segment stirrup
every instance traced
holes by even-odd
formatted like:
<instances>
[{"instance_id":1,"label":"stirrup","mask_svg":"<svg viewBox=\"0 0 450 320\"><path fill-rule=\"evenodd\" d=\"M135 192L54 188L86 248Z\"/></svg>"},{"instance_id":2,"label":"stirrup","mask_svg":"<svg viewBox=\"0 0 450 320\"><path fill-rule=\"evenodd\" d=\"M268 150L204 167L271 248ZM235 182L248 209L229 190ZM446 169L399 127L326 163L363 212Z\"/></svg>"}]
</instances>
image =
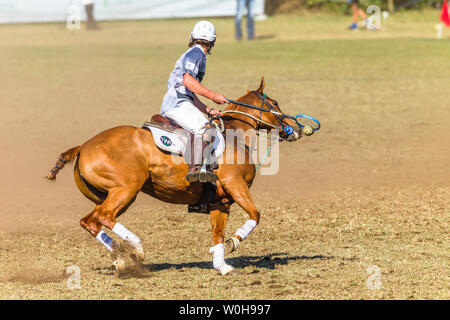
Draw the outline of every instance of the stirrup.
<instances>
[{"instance_id":1,"label":"stirrup","mask_svg":"<svg viewBox=\"0 0 450 320\"><path fill-rule=\"evenodd\" d=\"M196 165L192 168L193 167L190 167L188 172L186 176L186 180L191 183L196 182L199 180L199 176L201 168L201 167Z\"/></svg>"},{"instance_id":2,"label":"stirrup","mask_svg":"<svg viewBox=\"0 0 450 320\"><path fill-rule=\"evenodd\" d=\"M206 170L206 165L203 165L198 176L198 181L204 183L208 182L215 183L218 178L216 174L214 172Z\"/></svg>"},{"instance_id":3,"label":"stirrup","mask_svg":"<svg viewBox=\"0 0 450 320\"><path fill-rule=\"evenodd\" d=\"M186 175L186 180L191 183L199 181L199 177L200 173L198 172L191 172Z\"/></svg>"}]
</instances>

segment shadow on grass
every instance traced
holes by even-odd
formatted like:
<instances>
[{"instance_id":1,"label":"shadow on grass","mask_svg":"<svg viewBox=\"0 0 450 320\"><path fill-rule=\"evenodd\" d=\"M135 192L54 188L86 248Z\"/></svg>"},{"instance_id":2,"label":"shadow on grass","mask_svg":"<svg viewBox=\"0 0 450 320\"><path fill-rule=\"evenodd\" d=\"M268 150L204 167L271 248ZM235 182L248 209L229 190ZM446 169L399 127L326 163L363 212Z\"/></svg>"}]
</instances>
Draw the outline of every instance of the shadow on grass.
<instances>
[{"instance_id":1,"label":"shadow on grass","mask_svg":"<svg viewBox=\"0 0 450 320\"><path fill-rule=\"evenodd\" d=\"M315 256L290 256L286 253L275 253L270 255L258 256L243 256L232 258L226 258L227 263L237 268L242 269L248 267L253 267L254 269L249 273L256 273L260 272L260 269L265 269L274 270L277 266L284 265L288 265L290 261L305 260L324 260L337 259L333 256L313 255ZM176 263L143 264L141 272L139 274L125 273L120 276L121 279L136 278L149 278L155 276L155 272L171 269L176 269L182 271L182 269L188 268L213 269L213 265L212 261L202 261L198 262ZM114 272L109 268L100 267L93 270L99 273L99 274L113 276Z\"/></svg>"},{"instance_id":2,"label":"shadow on grass","mask_svg":"<svg viewBox=\"0 0 450 320\"><path fill-rule=\"evenodd\" d=\"M314 256L290 256L286 253L275 253L270 255L258 256L243 256L232 258L226 258L227 263L235 267L240 268L253 267L255 268L254 273L260 272L258 269L274 269L280 265L287 265L290 261L305 260L327 260L336 258L331 256L316 255ZM148 270L153 272L165 270L173 268L178 269L189 268L212 269L212 261L193 262L174 264L169 263L155 264L144 264L143 267Z\"/></svg>"},{"instance_id":3,"label":"shadow on grass","mask_svg":"<svg viewBox=\"0 0 450 320\"><path fill-rule=\"evenodd\" d=\"M276 37L276 35L274 34L267 34L265 35L259 35L254 38L254 40L263 40L272 39Z\"/></svg>"}]
</instances>

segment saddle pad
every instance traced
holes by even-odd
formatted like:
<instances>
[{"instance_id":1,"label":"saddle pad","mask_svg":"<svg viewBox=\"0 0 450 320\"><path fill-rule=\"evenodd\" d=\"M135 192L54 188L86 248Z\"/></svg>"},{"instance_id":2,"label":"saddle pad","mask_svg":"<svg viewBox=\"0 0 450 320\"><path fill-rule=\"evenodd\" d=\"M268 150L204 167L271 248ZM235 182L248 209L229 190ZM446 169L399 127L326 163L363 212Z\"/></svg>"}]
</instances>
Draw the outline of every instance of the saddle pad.
<instances>
[{"instance_id":1,"label":"saddle pad","mask_svg":"<svg viewBox=\"0 0 450 320\"><path fill-rule=\"evenodd\" d=\"M187 146L190 142L188 136L192 136L189 133L183 134L173 130L167 130L160 127L162 126L154 125L148 122L144 122L143 128L150 130L152 132L153 138L157 147L165 151L166 151L183 156L185 152ZM213 144L215 157L217 158L221 156L224 152L225 148L225 140L223 136L220 131L216 129L217 137Z\"/></svg>"}]
</instances>

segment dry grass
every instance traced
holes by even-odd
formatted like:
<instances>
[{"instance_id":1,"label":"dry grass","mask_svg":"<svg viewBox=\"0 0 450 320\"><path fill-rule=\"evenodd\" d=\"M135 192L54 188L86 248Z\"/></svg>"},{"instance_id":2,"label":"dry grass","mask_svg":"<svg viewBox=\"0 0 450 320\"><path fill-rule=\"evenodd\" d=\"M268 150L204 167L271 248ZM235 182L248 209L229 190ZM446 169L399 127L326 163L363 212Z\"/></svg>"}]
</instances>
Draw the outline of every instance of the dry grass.
<instances>
[{"instance_id":1,"label":"dry grass","mask_svg":"<svg viewBox=\"0 0 450 320\"><path fill-rule=\"evenodd\" d=\"M169 214L163 205L152 204L152 209L132 209L121 221L141 236L147 252L144 273L138 277L115 278L109 269L110 259L108 254L92 239L73 226L61 232L1 234L2 269L9 275L0 285L3 298L62 299L324 299L422 299L449 298L448 284L449 258L447 237L449 197L448 189L439 188L432 192L413 187L403 190L389 189L366 192L342 192L338 197L304 204L288 203L279 201L257 202L263 213L263 221L249 240L242 244L239 250L228 257L228 262L242 270L241 276L221 277L212 269L211 256L207 251L210 235L207 217L202 215L188 215L181 206ZM68 265L77 265L81 268L82 290L68 290L62 275ZM372 265L380 267L382 286L379 290L370 290L367 286L368 279L367 268ZM241 210L235 209L231 214L229 230L237 229L245 218Z\"/></svg>"},{"instance_id":2,"label":"dry grass","mask_svg":"<svg viewBox=\"0 0 450 320\"><path fill-rule=\"evenodd\" d=\"M145 272L139 277L114 278L109 267L111 260L107 251L79 227L78 220L93 208L76 189L69 168L60 173L55 185L41 179L53 165L59 153L104 129L121 124L138 125L158 110L172 66L185 47L192 20L122 22L105 22L100 32L69 32L58 24L2 26L0 50L1 147L0 222L0 299L406 299L449 299L449 254L448 241L450 197L448 79L450 41L434 41L435 12L420 15L395 15L384 33L348 32L346 18L317 15L305 17L281 16L257 23L257 31L263 40L234 43L232 19L215 19L220 39L209 61L205 85L234 98L257 86L260 76L266 76L268 94L277 99L285 112L311 114L322 120L323 128L318 134L293 144L282 144L280 172L275 176L258 176L252 189L255 200L262 213L261 224L236 252L228 257L228 262L242 270L242 276L221 277L213 270L210 252L211 236L208 216L187 213L185 206L170 206L142 195L119 221L141 236L146 251ZM81 290L67 290L65 269L73 264L81 268ZM236 206L231 213L226 234L232 234L248 217ZM382 284L379 290L368 290L368 266L380 267Z\"/></svg>"}]
</instances>

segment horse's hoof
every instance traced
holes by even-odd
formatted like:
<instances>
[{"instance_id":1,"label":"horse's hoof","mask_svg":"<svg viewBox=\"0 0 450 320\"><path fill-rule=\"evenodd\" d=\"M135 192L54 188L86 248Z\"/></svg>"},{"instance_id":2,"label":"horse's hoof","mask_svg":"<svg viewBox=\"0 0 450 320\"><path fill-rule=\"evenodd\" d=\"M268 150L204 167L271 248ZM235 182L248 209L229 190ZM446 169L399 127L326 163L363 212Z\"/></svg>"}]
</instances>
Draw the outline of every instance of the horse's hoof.
<instances>
[{"instance_id":1,"label":"horse's hoof","mask_svg":"<svg viewBox=\"0 0 450 320\"><path fill-rule=\"evenodd\" d=\"M237 250L240 244L240 240L235 237L230 237L226 239L225 244L226 250L228 254L233 252Z\"/></svg>"},{"instance_id":2,"label":"horse's hoof","mask_svg":"<svg viewBox=\"0 0 450 320\"><path fill-rule=\"evenodd\" d=\"M126 268L125 263L125 261L121 259L117 259L119 260L115 260L112 264L112 269L114 270L114 274L116 277L120 277L120 275L124 272Z\"/></svg>"}]
</instances>

